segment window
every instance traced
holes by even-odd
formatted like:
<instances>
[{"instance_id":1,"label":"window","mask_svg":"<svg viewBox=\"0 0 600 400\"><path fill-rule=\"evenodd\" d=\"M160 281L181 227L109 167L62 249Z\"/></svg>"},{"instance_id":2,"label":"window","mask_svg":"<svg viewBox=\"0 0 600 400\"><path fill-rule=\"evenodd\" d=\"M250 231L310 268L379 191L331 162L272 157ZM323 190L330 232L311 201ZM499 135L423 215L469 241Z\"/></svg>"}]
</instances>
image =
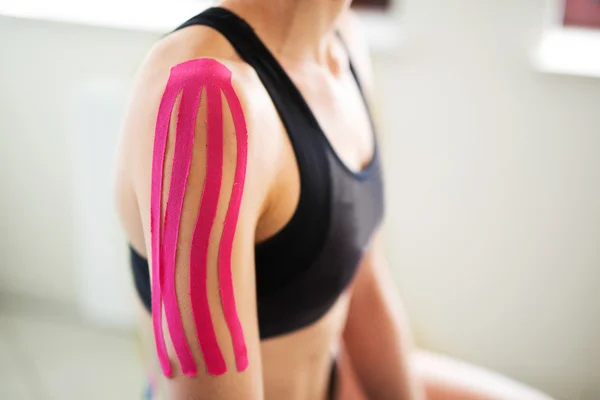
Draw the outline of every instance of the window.
<instances>
[{"instance_id":1,"label":"window","mask_svg":"<svg viewBox=\"0 0 600 400\"><path fill-rule=\"evenodd\" d=\"M565 26L582 27L593 28L600 29L600 0L565 0L563 22Z\"/></svg>"},{"instance_id":2,"label":"window","mask_svg":"<svg viewBox=\"0 0 600 400\"><path fill-rule=\"evenodd\" d=\"M547 14L549 18L548 25L542 33L539 44L535 49L533 60L540 71L561 74L585 76L600 78L600 0L549 0L548 4L550 8Z\"/></svg>"}]
</instances>

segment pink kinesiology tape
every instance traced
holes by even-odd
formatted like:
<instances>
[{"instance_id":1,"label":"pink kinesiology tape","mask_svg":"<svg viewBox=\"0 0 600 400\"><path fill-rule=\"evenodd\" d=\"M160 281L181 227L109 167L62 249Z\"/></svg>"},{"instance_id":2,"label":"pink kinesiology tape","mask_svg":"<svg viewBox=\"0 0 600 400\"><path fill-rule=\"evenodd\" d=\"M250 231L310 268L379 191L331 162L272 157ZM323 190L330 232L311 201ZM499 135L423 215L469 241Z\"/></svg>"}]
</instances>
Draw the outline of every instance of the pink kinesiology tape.
<instances>
[{"instance_id":1,"label":"pink kinesiology tape","mask_svg":"<svg viewBox=\"0 0 600 400\"><path fill-rule=\"evenodd\" d=\"M150 220L151 232L152 272L152 280L153 286L151 303L153 326L155 334L156 349L161 367L165 376L172 376L172 371L168 358L164 338L162 324L162 290L161 286L162 274L161 262L162 255L160 242L162 234L161 223L162 185L162 178L171 110L175 101L180 87L175 87L175 82L170 81L159 106L154 143L154 151L152 165L151 198L151 216Z\"/></svg>"},{"instance_id":2,"label":"pink kinesiology tape","mask_svg":"<svg viewBox=\"0 0 600 400\"><path fill-rule=\"evenodd\" d=\"M237 151L237 160L232 191L223 230L218 259L219 280L222 306L231 336L238 371L244 371L248 365L247 353L243 331L236 309L233 282L231 268L231 262L234 236L240 209L245 180L247 160L247 129L240 102L235 93L229 75L228 84L222 88L230 108L236 133Z\"/></svg>"},{"instance_id":3,"label":"pink kinesiology tape","mask_svg":"<svg viewBox=\"0 0 600 400\"><path fill-rule=\"evenodd\" d=\"M227 369L215 335L209 308L208 297L206 288L208 259L209 237L217 212L222 180L223 146L221 102L219 87L210 81L207 90L207 114L206 175L198 217L193 235L190 258L190 290L192 309L200 346L203 353L208 372L216 375L224 373Z\"/></svg>"},{"instance_id":4,"label":"pink kinesiology tape","mask_svg":"<svg viewBox=\"0 0 600 400\"><path fill-rule=\"evenodd\" d=\"M162 302L174 348L184 374L195 375L197 368L185 336L176 294L175 279L175 266L178 235L184 197L192 158L196 117L202 91L206 90L207 106L206 173L198 216L194 229L190 253L190 294L193 317L199 343L208 373L214 375L224 374L227 368L216 337L209 307L207 288L208 252L211 234L219 203L223 171L223 129L221 93L223 93L231 111L236 134L237 156L233 187L226 214L218 255L218 276L223 313L231 336L237 370L242 371L247 368L248 360L243 331L236 309L231 266L233 244L244 186L247 160L247 130L240 102L231 83L231 72L223 65L212 59L198 59L179 64L172 69L160 106L157 120L152 168L151 211L152 274L153 284L152 299L153 321L157 352L163 372L166 376L171 376L172 372L166 349L162 325ZM172 109L180 92L181 98L177 122L174 156L170 185L163 226L161 227L162 182L167 138Z\"/></svg>"}]
</instances>

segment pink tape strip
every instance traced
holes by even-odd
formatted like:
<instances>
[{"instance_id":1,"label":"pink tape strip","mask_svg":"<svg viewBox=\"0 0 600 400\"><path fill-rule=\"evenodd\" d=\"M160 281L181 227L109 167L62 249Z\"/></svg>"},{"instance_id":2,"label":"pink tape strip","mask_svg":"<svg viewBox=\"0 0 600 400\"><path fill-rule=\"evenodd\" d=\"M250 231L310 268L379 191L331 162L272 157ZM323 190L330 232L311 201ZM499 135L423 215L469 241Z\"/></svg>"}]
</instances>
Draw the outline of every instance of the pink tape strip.
<instances>
[{"instance_id":1,"label":"pink tape strip","mask_svg":"<svg viewBox=\"0 0 600 400\"><path fill-rule=\"evenodd\" d=\"M207 112L206 175L198 217L194 231L190 259L190 291L192 302L192 307L199 343L204 356L207 372L213 375L219 375L225 373L227 368L216 337L210 312L207 291L207 274L208 252L211 231L216 217L221 187L223 156L223 141L222 108L219 87L209 81L207 88ZM198 60L199 67L210 68L209 60Z\"/></svg>"},{"instance_id":2,"label":"pink tape strip","mask_svg":"<svg viewBox=\"0 0 600 400\"><path fill-rule=\"evenodd\" d=\"M247 161L247 149L248 137L246 124L240 102L231 83L231 72L226 70L229 75L228 84L223 86L223 92L228 102L232 115L236 133L237 149L237 159L233 187L223 229L218 258L219 262L219 282L221 290L221 301L226 320L230 331L236 362L237 370L241 372L247 368L248 364L247 351L242 326L236 308L232 275L231 261L233 244L241 203L245 180Z\"/></svg>"},{"instance_id":3,"label":"pink tape strip","mask_svg":"<svg viewBox=\"0 0 600 400\"><path fill-rule=\"evenodd\" d=\"M165 213L163 246L164 254L164 289L163 293L165 310L172 342L181 364L182 370L185 375L192 376L196 374L196 365L185 335L177 300L175 282L175 273L176 253L182 208L192 157L195 129L195 123L201 96L202 82L197 79L193 80L187 79L184 86L178 113L176 138L169 194Z\"/></svg>"},{"instance_id":4,"label":"pink tape strip","mask_svg":"<svg viewBox=\"0 0 600 400\"><path fill-rule=\"evenodd\" d=\"M154 151L152 165L151 198L151 216L150 220L152 249L152 316L156 347L161 369L166 376L171 376L172 372L166 349L162 325L162 290L161 286L162 274L161 268L162 256L160 245L162 233L161 226L161 215L162 193L163 184L162 179L167 139L171 112L181 86L170 79L160 104L158 113L154 143Z\"/></svg>"}]
</instances>

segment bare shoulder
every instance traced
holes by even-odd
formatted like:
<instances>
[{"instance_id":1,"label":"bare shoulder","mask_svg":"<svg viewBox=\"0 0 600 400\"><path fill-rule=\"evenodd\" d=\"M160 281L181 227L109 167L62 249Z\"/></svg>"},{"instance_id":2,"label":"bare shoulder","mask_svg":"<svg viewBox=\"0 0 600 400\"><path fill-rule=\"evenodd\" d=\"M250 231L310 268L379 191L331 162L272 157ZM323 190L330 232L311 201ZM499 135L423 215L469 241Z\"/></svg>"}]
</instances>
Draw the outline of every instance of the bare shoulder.
<instances>
[{"instance_id":1,"label":"bare shoulder","mask_svg":"<svg viewBox=\"0 0 600 400\"><path fill-rule=\"evenodd\" d=\"M248 150L247 193L256 192L255 197L266 196L273 168L268 163L276 158L274 154L271 158L269 152L278 151L267 138L279 129L279 121L268 96L254 70L239 58L227 41L217 33L206 27L190 27L165 37L150 50L138 71L125 116L117 163L123 176L117 178L117 190L121 192L133 192L138 199L140 210L147 209L150 190L150 176L155 136L160 108L170 85L176 84L182 87L200 84L218 86L223 99L222 108L224 132L235 132L233 113L237 113L243 118L248 137ZM199 122L206 113L206 101L202 99L196 112ZM181 112L177 102L172 111L173 115ZM205 134L197 125L196 135L201 136ZM231 93L225 93L224 88L231 87ZM130 214L129 210L122 210L120 214ZM230 149L225 142L225 152ZM148 221L143 220L143 225L147 226ZM235 157L234 148L230 156ZM257 186L253 181L261 181ZM146 213L141 213L143 219Z\"/></svg>"},{"instance_id":2,"label":"bare shoulder","mask_svg":"<svg viewBox=\"0 0 600 400\"><path fill-rule=\"evenodd\" d=\"M220 80L227 79L231 81L245 110L262 107L261 95L264 91L254 70L239 58L229 43L221 35L209 28L201 26L193 26L171 34L160 41L151 49L139 69L132 97L133 103L138 99L151 116L155 116L168 79L174 73L185 71L182 78L191 80L195 79L204 72L203 66L207 66L207 63L195 62L195 60L212 60L222 66L219 71L228 70L227 78L221 74L213 75L213 79ZM248 124L252 122L252 113L248 112L246 116ZM132 111L136 111L135 106Z\"/></svg>"},{"instance_id":3,"label":"bare shoulder","mask_svg":"<svg viewBox=\"0 0 600 400\"><path fill-rule=\"evenodd\" d=\"M249 136L249 158L253 155L252 148L267 141L263 138L278 128L278 121L275 113L271 112L272 106L270 100L255 71L247 64L240 59L227 41L217 33L207 27L190 27L167 36L157 43L149 52L138 71L125 119L124 135L128 137L131 145L129 150L147 159L152 153L152 147L159 108L169 81L176 75L183 85L192 84L199 79L211 84L216 84L222 87L226 83L231 85L241 108ZM140 159L137 165L148 166ZM224 102L224 107L229 108L230 103ZM231 109L224 109L224 113L230 113ZM263 154L269 148L263 148ZM226 117L224 124L229 123Z\"/></svg>"},{"instance_id":4,"label":"bare shoulder","mask_svg":"<svg viewBox=\"0 0 600 400\"><path fill-rule=\"evenodd\" d=\"M359 76L361 83L370 96L373 89L373 81L371 59L368 45L364 31L364 27L358 15L352 10L347 10L340 18L338 24L338 30L348 50L352 62Z\"/></svg>"}]
</instances>

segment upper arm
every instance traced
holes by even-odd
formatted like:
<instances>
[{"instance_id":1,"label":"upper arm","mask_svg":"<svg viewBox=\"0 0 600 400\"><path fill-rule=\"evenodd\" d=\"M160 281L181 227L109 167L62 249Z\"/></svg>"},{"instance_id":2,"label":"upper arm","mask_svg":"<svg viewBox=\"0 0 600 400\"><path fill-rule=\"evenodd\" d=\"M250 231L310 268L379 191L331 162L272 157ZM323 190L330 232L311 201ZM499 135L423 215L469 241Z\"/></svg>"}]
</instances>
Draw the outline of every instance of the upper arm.
<instances>
[{"instance_id":1,"label":"upper arm","mask_svg":"<svg viewBox=\"0 0 600 400\"><path fill-rule=\"evenodd\" d=\"M353 298L359 299L361 303L376 301L382 302L384 297L394 298L393 294L388 292L393 291L394 285L392 276L384 253L382 232L378 230L375 234L361 261L358 272L352 287ZM363 305L368 308L369 304Z\"/></svg>"},{"instance_id":2,"label":"upper arm","mask_svg":"<svg viewBox=\"0 0 600 400\"><path fill-rule=\"evenodd\" d=\"M414 377L410 359L412 348L412 340L405 312L397 292L391 272L386 262L380 237L378 233L364 257L353 285L350 307L343 335L344 344L357 376L369 398L421 399L419 382Z\"/></svg>"},{"instance_id":3,"label":"upper arm","mask_svg":"<svg viewBox=\"0 0 600 400\"><path fill-rule=\"evenodd\" d=\"M231 72L223 64L211 59L198 59L185 62L172 68L158 105L153 106L155 127L152 144L147 145L148 151L140 171L149 184L141 184L138 195L142 211L147 210L149 218L145 231L151 269L153 322L157 352L164 374L169 377L168 390L174 398L257 399L262 398L262 381L254 280L254 233L263 197L262 185L256 182L257 169L246 122L243 96L233 87Z\"/></svg>"},{"instance_id":4,"label":"upper arm","mask_svg":"<svg viewBox=\"0 0 600 400\"><path fill-rule=\"evenodd\" d=\"M372 241L363 258L352 286L352 294L345 334L346 339L352 336L360 337L359 341L364 342L363 338L370 336L379 323L390 326L392 331L400 330L404 332L408 330L404 308L392 273L386 258L383 243L383 237L381 229L375 233ZM365 324L364 320L371 320L373 324ZM379 332L383 333L385 329Z\"/></svg>"}]
</instances>

